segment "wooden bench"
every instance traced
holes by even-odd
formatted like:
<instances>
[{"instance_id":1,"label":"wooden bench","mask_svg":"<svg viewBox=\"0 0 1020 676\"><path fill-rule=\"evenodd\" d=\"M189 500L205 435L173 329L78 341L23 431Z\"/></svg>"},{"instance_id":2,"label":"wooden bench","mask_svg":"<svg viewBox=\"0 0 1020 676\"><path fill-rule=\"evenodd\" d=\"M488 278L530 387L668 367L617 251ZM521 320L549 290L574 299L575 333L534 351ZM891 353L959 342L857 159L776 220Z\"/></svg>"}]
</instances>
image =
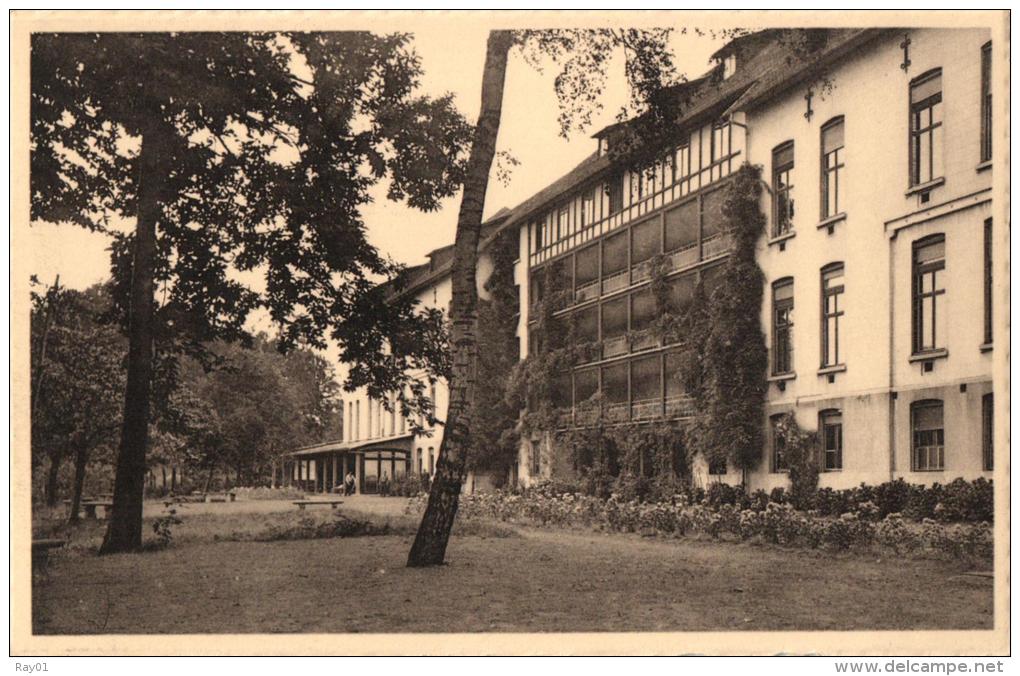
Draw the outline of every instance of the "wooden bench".
<instances>
[{"instance_id":1,"label":"wooden bench","mask_svg":"<svg viewBox=\"0 0 1020 676\"><path fill-rule=\"evenodd\" d=\"M332 509L337 509L338 505L342 504L344 500L320 499L307 500L296 500L292 503L298 506L299 510L304 510L307 505L330 505Z\"/></svg>"},{"instance_id":2,"label":"wooden bench","mask_svg":"<svg viewBox=\"0 0 1020 676\"><path fill-rule=\"evenodd\" d=\"M113 501L99 500L90 500L81 502L86 518L97 519L97 507L103 507L104 513L104 517L108 516L113 505Z\"/></svg>"},{"instance_id":3,"label":"wooden bench","mask_svg":"<svg viewBox=\"0 0 1020 676\"><path fill-rule=\"evenodd\" d=\"M48 561L49 550L61 547L66 544L64 540L58 539L40 539L32 541L32 568L34 572L44 572Z\"/></svg>"}]
</instances>

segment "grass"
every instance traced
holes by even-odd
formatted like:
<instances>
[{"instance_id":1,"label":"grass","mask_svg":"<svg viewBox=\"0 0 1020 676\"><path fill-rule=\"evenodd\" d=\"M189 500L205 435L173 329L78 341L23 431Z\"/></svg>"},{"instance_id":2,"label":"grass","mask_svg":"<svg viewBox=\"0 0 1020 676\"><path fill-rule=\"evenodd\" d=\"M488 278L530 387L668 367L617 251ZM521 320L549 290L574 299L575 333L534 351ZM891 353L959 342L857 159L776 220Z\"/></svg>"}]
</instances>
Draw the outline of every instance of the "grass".
<instances>
[{"instance_id":1,"label":"grass","mask_svg":"<svg viewBox=\"0 0 1020 676\"><path fill-rule=\"evenodd\" d=\"M410 570L404 564L418 518L344 511L346 518L370 523L354 537L292 538L327 528L337 520L328 510L293 512L188 515L174 530L174 544L160 551L99 557L92 553L102 534L102 524L86 523L72 534L72 547L54 552L47 574L34 581L33 631L43 634L138 633L592 631L986 629L992 626L992 580L964 575L963 563L928 560L900 560L743 544L642 538L636 535L578 533L509 527L473 520L460 522L449 546L446 567Z\"/></svg>"}]
</instances>

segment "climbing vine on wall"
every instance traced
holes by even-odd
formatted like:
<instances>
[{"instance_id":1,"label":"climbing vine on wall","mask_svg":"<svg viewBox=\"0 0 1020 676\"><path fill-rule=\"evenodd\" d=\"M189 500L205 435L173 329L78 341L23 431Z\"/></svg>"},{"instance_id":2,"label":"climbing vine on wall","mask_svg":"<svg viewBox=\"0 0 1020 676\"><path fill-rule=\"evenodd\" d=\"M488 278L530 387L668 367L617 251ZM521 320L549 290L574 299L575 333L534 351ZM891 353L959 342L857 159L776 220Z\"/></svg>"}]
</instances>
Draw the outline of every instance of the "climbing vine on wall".
<instances>
[{"instance_id":1,"label":"climbing vine on wall","mask_svg":"<svg viewBox=\"0 0 1020 676\"><path fill-rule=\"evenodd\" d=\"M510 230L502 232L488 249L494 267L485 285L489 298L479 299L477 329L479 372L481 376L476 384L475 399L472 409L472 430L475 443L469 458L469 469L491 472L495 478L504 479L516 458L518 443L516 430L518 411L506 397L506 385L518 361L519 351L517 333L519 295L514 276L514 265L518 252L518 242L515 231Z\"/></svg>"},{"instance_id":2,"label":"climbing vine on wall","mask_svg":"<svg viewBox=\"0 0 1020 676\"><path fill-rule=\"evenodd\" d=\"M742 470L751 470L761 461L764 437L763 426L766 387L767 354L761 321L764 276L755 259L755 244L765 228L765 217L760 208L761 189L760 168L745 164L738 171L729 187L723 210L727 228L733 238L733 249L710 296L699 286L688 316L683 321L681 375L688 392L695 400L696 418L689 430L689 445L710 461L726 460Z\"/></svg>"}]
</instances>

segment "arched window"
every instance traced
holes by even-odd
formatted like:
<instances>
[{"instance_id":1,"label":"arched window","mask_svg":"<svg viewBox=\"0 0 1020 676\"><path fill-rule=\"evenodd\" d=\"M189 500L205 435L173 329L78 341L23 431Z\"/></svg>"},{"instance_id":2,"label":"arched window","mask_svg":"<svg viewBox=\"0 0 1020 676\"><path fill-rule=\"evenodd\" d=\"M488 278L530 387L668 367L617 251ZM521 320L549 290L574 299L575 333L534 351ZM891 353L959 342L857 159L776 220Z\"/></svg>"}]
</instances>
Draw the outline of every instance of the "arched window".
<instances>
[{"instance_id":1,"label":"arched window","mask_svg":"<svg viewBox=\"0 0 1020 676\"><path fill-rule=\"evenodd\" d=\"M842 262L827 265L821 269L821 364L822 368L843 364L843 356L840 331L844 313L844 267Z\"/></svg>"},{"instance_id":2,"label":"arched window","mask_svg":"<svg viewBox=\"0 0 1020 676\"><path fill-rule=\"evenodd\" d=\"M793 278L788 277L775 281L772 286L772 325L773 375L781 375L793 372L793 345L792 341L794 296Z\"/></svg>"},{"instance_id":3,"label":"arched window","mask_svg":"<svg viewBox=\"0 0 1020 676\"><path fill-rule=\"evenodd\" d=\"M844 145L844 117L838 116L821 127L821 218L825 219L841 214L843 210L843 183L845 162Z\"/></svg>"},{"instance_id":4,"label":"arched window","mask_svg":"<svg viewBox=\"0 0 1020 676\"><path fill-rule=\"evenodd\" d=\"M772 153L772 182L774 201L772 237L779 237L790 232L793 228L792 221L794 215L793 180L794 158L794 141L789 141L776 147Z\"/></svg>"},{"instance_id":5,"label":"arched window","mask_svg":"<svg viewBox=\"0 0 1020 676\"><path fill-rule=\"evenodd\" d=\"M923 400L914 402L911 407L912 453L912 470L917 471L940 471L944 469L944 460L945 452L944 445L943 402L939 400Z\"/></svg>"},{"instance_id":6,"label":"arched window","mask_svg":"<svg viewBox=\"0 0 1020 676\"><path fill-rule=\"evenodd\" d=\"M770 417L770 432L772 451L772 471L777 473L789 471L789 466L785 451L785 439L780 432L780 425L785 414L777 414Z\"/></svg>"},{"instance_id":7,"label":"arched window","mask_svg":"<svg viewBox=\"0 0 1020 676\"><path fill-rule=\"evenodd\" d=\"M945 243L944 235L936 234L919 240L913 244L913 353L921 353L940 349L946 346L946 324L944 295Z\"/></svg>"},{"instance_id":8,"label":"arched window","mask_svg":"<svg viewBox=\"0 0 1020 676\"><path fill-rule=\"evenodd\" d=\"M821 464L823 471L838 471L843 469L843 426L841 410L836 409L829 409L819 412L819 433L821 444Z\"/></svg>"},{"instance_id":9,"label":"arched window","mask_svg":"<svg viewBox=\"0 0 1020 676\"><path fill-rule=\"evenodd\" d=\"M910 152L911 164L910 185L920 185L942 177L943 173L942 152L942 94L941 69L933 69L912 80L910 86L910 122L911 144Z\"/></svg>"}]
</instances>

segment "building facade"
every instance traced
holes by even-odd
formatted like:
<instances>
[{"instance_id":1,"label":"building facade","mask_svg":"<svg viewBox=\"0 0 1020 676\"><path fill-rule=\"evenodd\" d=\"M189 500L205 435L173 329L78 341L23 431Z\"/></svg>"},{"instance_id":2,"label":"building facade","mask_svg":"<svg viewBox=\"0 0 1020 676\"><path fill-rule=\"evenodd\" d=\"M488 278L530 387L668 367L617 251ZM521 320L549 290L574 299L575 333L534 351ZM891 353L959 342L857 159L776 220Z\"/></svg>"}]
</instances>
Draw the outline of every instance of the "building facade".
<instances>
[{"instance_id":1,"label":"building facade","mask_svg":"<svg viewBox=\"0 0 1020 676\"><path fill-rule=\"evenodd\" d=\"M519 298L518 337L522 359L537 351L539 310L555 300L552 313L567 323L581 359L552 386L558 430L601 422L608 425L690 421L697 412L679 378L679 346L651 330L658 313L651 289L653 261L666 261L664 275L674 307L685 313L699 285L709 299L733 246L722 204L735 173L744 163L761 167L761 210L767 222L754 254L765 278L760 322L769 354L761 461L750 472L693 458L694 482L722 481L766 489L788 485L787 463L774 431L778 419L792 413L801 428L817 432L819 485L840 488L901 478L918 484L991 476L993 468L993 328L1006 314L993 306L991 35L986 29L845 29L821 31L763 31L733 40L718 52L710 72L677 88L676 132L648 154L656 159L638 171L620 164L612 151L629 122L596 133L593 154L541 192L484 224L478 275L480 296L493 265L484 247L499 233L517 233L519 250L514 272ZM357 474L359 490L374 492L383 477L433 473L442 438L442 425L416 436L396 412L356 391L346 401L344 440L294 452L290 476L325 491L349 470ZM524 432L510 482L526 486L543 479L574 476L578 470L549 430ZM409 289L424 307L449 308L451 246L432 252L429 264L409 270ZM431 390L438 411L446 409L447 387L440 381ZM471 476L466 491L488 487L486 478Z\"/></svg>"},{"instance_id":2,"label":"building facade","mask_svg":"<svg viewBox=\"0 0 1020 676\"><path fill-rule=\"evenodd\" d=\"M669 283L682 308L700 280L710 294L713 276L730 251L721 209L729 175L745 162L762 167L765 232L755 253L766 279L761 318L769 353L766 448L756 469L748 473L695 460L696 481L719 480L767 489L787 484L785 459L772 428L783 414L792 413L802 428L818 432L820 486L843 487L902 478L919 484L991 475L993 454L991 222L991 50L988 30L829 30L822 47L803 57L776 32L768 31L733 41L717 54L718 67L700 81L682 116L680 142L664 149L657 165L638 173L616 170L603 158L611 137L598 134L598 152L539 198L514 211L527 259L529 326L551 278L569 291L562 313L574 315L579 340L596 346L556 389L563 426L582 424L577 404L601 393L600 415L610 424L688 418L694 413L677 377L674 347L639 335L654 319L647 262L659 254L667 255ZM547 436L524 440L520 461L522 483L570 471Z\"/></svg>"}]
</instances>

